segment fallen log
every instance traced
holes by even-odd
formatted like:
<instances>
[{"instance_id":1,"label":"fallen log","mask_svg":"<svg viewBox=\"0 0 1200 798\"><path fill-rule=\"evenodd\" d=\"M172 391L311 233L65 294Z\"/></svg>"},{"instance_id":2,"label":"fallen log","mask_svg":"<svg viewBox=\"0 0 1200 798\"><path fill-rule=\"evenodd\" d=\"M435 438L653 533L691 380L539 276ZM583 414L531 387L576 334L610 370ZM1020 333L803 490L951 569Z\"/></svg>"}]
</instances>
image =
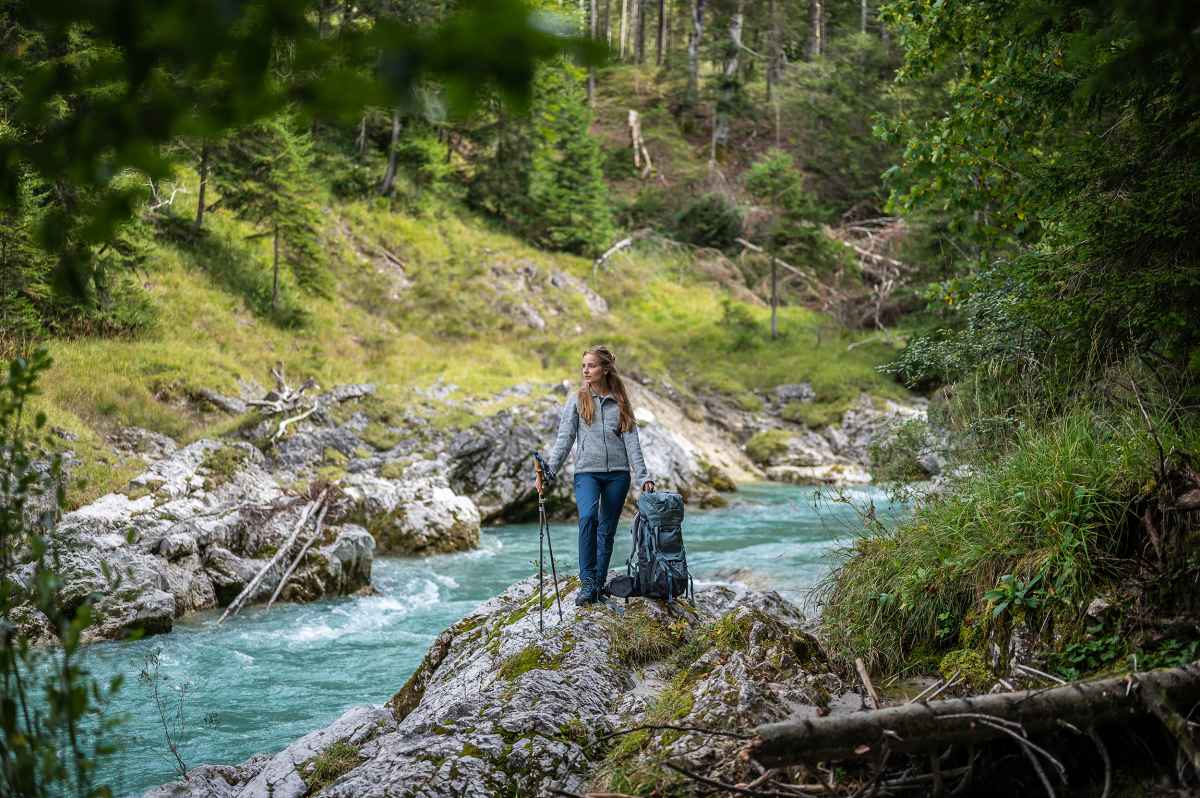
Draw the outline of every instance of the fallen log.
<instances>
[{"instance_id":1,"label":"fallen log","mask_svg":"<svg viewBox=\"0 0 1200 798\"><path fill-rule=\"evenodd\" d=\"M1140 692L1150 689L1159 704L1168 700L1174 707L1190 707L1200 701L1200 662L1185 666L1049 688L909 704L870 711L811 719L764 724L755 729L755 737L742 754L768 767L827 761L877 758L885 743L892 753L908 753L943 748L949 744L974 744L1008 736L1018 726L1023 735L1060 729L1065 722L1084 729L1151 715L1151 711Z\"/></svg>"}]
</instances>

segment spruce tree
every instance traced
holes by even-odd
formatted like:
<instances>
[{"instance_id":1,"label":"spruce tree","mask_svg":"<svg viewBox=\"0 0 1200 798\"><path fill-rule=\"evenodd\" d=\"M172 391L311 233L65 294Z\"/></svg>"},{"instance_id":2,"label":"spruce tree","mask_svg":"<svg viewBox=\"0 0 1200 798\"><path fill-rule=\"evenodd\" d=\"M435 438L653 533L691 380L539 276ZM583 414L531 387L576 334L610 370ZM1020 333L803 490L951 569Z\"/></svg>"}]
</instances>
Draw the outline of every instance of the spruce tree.
<instances>
[{"instance_id":1,"label":"spruce tree","mask_svg":"<svg viewBox=\"0 0 1200 798\"><path fill-rule=\"evenodd\" d=\"M591 113L583 86L583 71L561 60L540 67L534 83L532 152L529 169L530 232L534 240L548 247L583 254L593 254L602 250L612 237L613 227L603 174L601 148L590 135Z\"/></svg>"},{"instance_id":2,"label":"spruce tree","mask_svg":"<svg viewBox=\"0 0 1200 798\"><path fill-rule=\"evenodd\" d=\"M320 219L315 199L316 187L311 175L311 143L308 133L296 130L287 115L271 118L231 137L215 151L211 167L225 206L255 225L272 238L273 250L272 309L277 308L281 264L287 264L300 287L316 293L327 293L329 276L323 264L317 236Z\"/></svg>"}]
</instances>

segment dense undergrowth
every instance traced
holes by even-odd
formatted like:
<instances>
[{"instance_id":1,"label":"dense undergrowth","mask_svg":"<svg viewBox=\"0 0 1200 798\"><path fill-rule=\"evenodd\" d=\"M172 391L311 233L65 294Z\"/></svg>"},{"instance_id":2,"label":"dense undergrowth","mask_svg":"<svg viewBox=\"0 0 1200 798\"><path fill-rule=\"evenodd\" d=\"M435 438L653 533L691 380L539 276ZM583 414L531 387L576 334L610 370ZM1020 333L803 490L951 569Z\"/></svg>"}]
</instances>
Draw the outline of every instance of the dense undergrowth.
<instances>
[{"instance_id":1,"label":"dense undergrowth","mask_svg":"<svg viewBox=\"0 0 1200 798\"><path fill-rule=\"evenodd\" d=\"M971 451L965 458L970 464L937 494L922 499L910 519L891 528L874 522L865 535L844 552L845 560L825 585L823 623L835 650L845 663L861 657L881 672L933 671L949 651L974 650L999 671L1019 644L1070 677L1126 662L1128 656L1142 652L1143 665L1165 648L1186 648L1152 628L1155 613L1169 613L1175 598L1154 587L1200 570L1194 521L1175 505L1175 474L1195 474L1189 453L1200 451L1200 427L1184 412L1147 417L1138 406L1106 406L1094 401L1080 404L1050 419L1029 419L1008 436L993 437L994 451ZM1164 664L1188 659L1165 654L1154 661ZM1109 612L1099 613L1091 603L1098 597ZM1108 635L1116 638L1098 646L1095 640Z\"/></svg>"}]
</instances>

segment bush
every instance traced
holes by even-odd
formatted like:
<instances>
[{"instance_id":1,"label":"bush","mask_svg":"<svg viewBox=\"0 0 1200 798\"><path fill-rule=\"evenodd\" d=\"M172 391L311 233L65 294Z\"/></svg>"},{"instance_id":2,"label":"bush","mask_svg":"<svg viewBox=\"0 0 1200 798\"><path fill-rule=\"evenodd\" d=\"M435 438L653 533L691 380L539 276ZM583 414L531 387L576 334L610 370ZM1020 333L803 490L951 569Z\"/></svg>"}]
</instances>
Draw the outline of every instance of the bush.
<instances>
[{"instance_id":1,"label":"bush","mask_svg":"<svg viewBox=\"0 0 1200 798\"><path fill-rule=\"evenodd\" d=\"M676 237L691 244L723 250L732 249L741 233L743 222L742 214L735 204L718 194L706 194L695 200L676 216L674 224Z\"/></svg>"},{"instance_id":2,"label":"bush","mask_svg":"<svg viewBox=\"0 0 1200 798\"><path fill-rule=\"evenodd\" d=\"M791 436L784 430L768 430L754 434L746 444L746 451L751 460L760 465L768 465L772 459L786 451L788 447L787 441Z\"/></svg>"},{"instance_id":3,"label":"bush","mask_svg":"<svg viewBox=\"0 0 1200 798\"><path fill-rule=\"evenodd\" d=\"M745 305L726 298L722 300L722 317L719 324L725 331L728 337L727 347L735 352L753 349L757 347L762 343L764 336L764 331L754 317L750 309Z\"/></svg>"}]
</instances>

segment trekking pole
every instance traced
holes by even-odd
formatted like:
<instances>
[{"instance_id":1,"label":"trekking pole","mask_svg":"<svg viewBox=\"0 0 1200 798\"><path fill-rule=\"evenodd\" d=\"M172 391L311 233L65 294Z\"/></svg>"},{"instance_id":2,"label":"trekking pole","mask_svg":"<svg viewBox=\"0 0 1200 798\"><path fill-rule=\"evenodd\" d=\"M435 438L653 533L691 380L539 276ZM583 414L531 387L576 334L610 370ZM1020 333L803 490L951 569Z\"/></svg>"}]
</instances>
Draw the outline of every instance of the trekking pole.
<instances>
[{"instance_id":1,"label":"trekking pole","mask_svg":"<svg viewBox=\"0 0 1200 798\"><path fill-rule=\"evenodd\" d=\"M542 586L543 565L542 554L542 545L543 539L549 550L555 596L560 623L563 619L562 610L557 578L556 565L545 507L544 495L543 490L538 490L539 523L539 632L543 631L544 593ZM544 481L547 471L544 461L536 451L534 455L536 473Z\"/></svg>"}]
</instances>

